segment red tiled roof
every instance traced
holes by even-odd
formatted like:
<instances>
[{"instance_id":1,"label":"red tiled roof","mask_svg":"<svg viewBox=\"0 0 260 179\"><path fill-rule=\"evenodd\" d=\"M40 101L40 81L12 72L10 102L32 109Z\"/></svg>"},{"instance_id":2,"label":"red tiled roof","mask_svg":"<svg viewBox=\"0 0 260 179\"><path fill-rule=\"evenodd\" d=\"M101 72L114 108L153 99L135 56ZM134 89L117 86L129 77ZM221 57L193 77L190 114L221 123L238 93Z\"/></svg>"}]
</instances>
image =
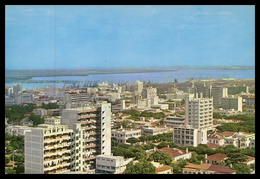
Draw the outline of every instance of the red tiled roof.
<instances>
[{"instance_id":1,"label":"red tiled roof","mask_svg":"<svg viewBox=\"0 0 260 179\"><path fill-rule=\"evenodd\" d=\"M220 146L220 145L213 143L207 143L206 145L210 148L215 148Z\"/></svg>"},{"instance_id":2,"label":"red tiled roof","mask_svg":"<svg viewBox=\"0 0 260 179\"><path fill-rule=\"evenodd\" d=\"M255 157L250 156L246 155L245 155L248 159L244 162L241 163L247 164L249 162L256 159L255 158Z\"/></svg>"},{"instance_id":3,"label":"red tiled roof","mask_svg":"<svg viewBox=\"0 0 260 179\"><path fill-rule=\"evenodd\" d=\"M165 171L173 168L173 167L166 165L158 168L156 168L155 174L157 174L157 173Z\"/></svg>"},{"instance_id":4,"label":"red tiled roof","mask_svg":"<svg viewBox=\"0 0 260 179\"><path fill-rule=\"evenodd\" d=\"M214 133L217 135L224 136L231 136L235 134L235 132L223 131L225 132L222 132L221 133L219 132Z\"/></svg>"},{"instance_id":5,"label":"red tiled roof","mask_svg":"<svg viewBox=\"0 0 260 179\"><path fill-rule=\"evenodd\" d=\"M217 154L209 155L207 158L207 160L220 161L221 161L226 158L227 158L227 155L222 153L215 153Z\"/></svg>"},{"instance_id":6,"label":"red tiled roof","mask_svg":"<svg viewBox=\"0 0 260 179\"><path fill-rule=\"evenodd\" d=\"M228 119L231 120L234 122L243 122L243 120L233 119Z\"/></svg>"},{"instance_id":7,"label":"red tiled roof","mask_svg":"<svg viewBox=\"0 0 260 179\"><path fill-rule=\"evenodd\" d=\"M12 87L7 87L6 85L5 89L8 89Z\"/></svg>"},{"instance_id":8,"label":"red tiled roof","mask_svg":"<svg viewBox=\"0 0 260 179\"><path fill-rule=\"evenodd\" d=\"M172 157L175 157L186 154L186 151L181 149L173 148L163 147L165 148L160 149L156 149L157 152L157 150L160 151L167 153ZM192 153L190 151L187 153Z\"/></svg>"},{"instance_id":9,"label":"red tiled roof","mask_svg":"<svg viewBox=\"0 0 260 179\"><path fill-rule=\"evenodd\" d=\"M191 168L200 169L209 170L225 173L233 173L237 171L235 170L233 170L228 167L219 165L204 163L198 165L190 163L187 163L189 164L184 167L187 168Z\"/></svg>"},{"instance_id":10,"label":"red tiled roof","mask_svg":"<svg viewBox=\"0 0 260 179\"><path fill-rule=\"evenodd\" d=\"M215 135L216 134L208 134L207 138L210 139L222 139L223 137Z\"/></svg>"},{"instance_id":11,"label":"red tiled roof","mask_svg":"<svg viewBox=\"0 0 260 179\"><path fill-rule=\"evenodd\" d=\"M233 173L237 171L235 170L233 170L226 166L217 165L213 164L211 164L208 169L209 170L211 170L220 172L229 173Z\"/></svg>"}]
</instances>

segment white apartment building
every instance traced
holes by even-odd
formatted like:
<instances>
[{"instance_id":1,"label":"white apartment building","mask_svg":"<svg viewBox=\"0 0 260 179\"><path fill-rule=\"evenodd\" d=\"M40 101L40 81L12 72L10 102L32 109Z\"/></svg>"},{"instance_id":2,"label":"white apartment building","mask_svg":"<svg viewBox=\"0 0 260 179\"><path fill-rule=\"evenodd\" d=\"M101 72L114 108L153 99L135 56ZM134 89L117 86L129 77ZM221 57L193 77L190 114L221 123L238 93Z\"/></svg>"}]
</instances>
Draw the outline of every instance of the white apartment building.
<instances>
[{"instance_id":1,"label":"white apartment building","mask_svg":"<svg viewBox=\"0 0 260 179\"><path fill-rule=\"evenodd\" d=\"M214 109L213 112L216 113L221 114L219 115L224 115L228 116L237 115L241 114L241 112L237 110L232 109L228 109L218 108L219 109Z\"/></svg>"},{"instance_id":2,"label":"white apartment building","mask_svg":"<svg viewBox=\"0 0 260 179\"><path fill-rule=\"evenodd\" d=\"M24 153L25 157L25 174L46 174L63 173L70 170L70 166L71 162L70 161L72 156L71 151L71 146L72 130L67 128L69 127L65 125L55 125L41 124L36 128L32 128L30 132L26 132L25 137Z\"/></svg>"},{"instance_id":3,"label":"white apartment building","mask_svg":"<svg viewBox=\"0 0 260 179\"><path fill-rule=\"evenodd\" d=\"M33 111L31 111L37 115L40 115L41 117L46 116L47 116L47 111L48 110L39 108L37 109L33 109Z\"/></svg>"},{"instance_id":4,"label":"white apartment building","mask_svg":"<svg viewBox=\"0 0 260 179\"><path fill-rule=\"evenodd\" d=\"M173 130L173 142L177 144L177 145L184 146L192 146L196 147L199 144L206 144L207 142L207 129L195 129L191 127L193 126L187 126L185 127L182 126L178 127L174 127Z\"/></svg>"},{"instance_id":5,"label":"white apartment building","mask_svg":"<svg viewBox=\"0 0 260 179\"><path fill-rule=\"evenodd\" d=\"M22 85L18 84L14 84L16 85L13 85L13 93L16 94L19 92L22 92Z\"/></svg>"},{"instance_id":6,"label":"white apartment building","mask_svg":"<svg viewBox=\"0 0 260 179\"><path fill-rule=\"evenodd\" d=\"M24 136L26 132L30 132L32 128L27 126L22 126L16 125L18 126L14 125L16 126L10 126L6 127L5 132L9 133L8 134L17 136L20 135Z\"/></svg>"},{"instance_id":7,"label":"white apartment building","mask_svg":"<svg viewBox=\"0 0 260 179\"><path fill-rule=\"evenodd\" d=\"M102 155L97 155L96 158L96 173L109 174L116 174L124 172L125 168L126 170L126 165L134 159L132 158L124 159L124 157L120 156Z\"/></svg>"},{"instance_id":8,"label":"white apartment building","mask_svg":"<svg viewBox=\"0 0 260 179\"><path fill-rule=\"evenodd\" d=\"M210 128L213 124L213 99L211 98L198 98L198 96L195 97L197 98L190 97L186 97L185 100L185 124L192 125L194 129L195 128L197 129L204 128Z\"/></svg>"},{"instance_id":9,"label":"white apartment building","mask_svg":"<svg viewBox=\"0 0 260 179\"><path fill-rule=\"evenodd\" d=\"M145 135L154 135L166 133L170 130L166 127L160 127L154 126L156 127L142 127L142 129L141 133Z\"/></svg>"},{"instance_id":10,"label":"white apartment building","mask_svg":"<svg viewBox=\"0 0 260 179\"><path fill-rule=\"evenodd\" d=\"M67 109L63 109L61 119L61 124L66 125L73 129L73 133L77 134L75 141L75 148L73 149L75 153L75 160L73 161L71 170L76 171L84 171L89 172L95 169L95 156L101 154L110 155L111 151L111 103L97 103L95 107L82 107Z\"/></svg>"},{"instance_id":11,"label":"white apartment building","mask_svg":"<svg viewBox=\"0 0 260 179\"><path fill-rule=\"evenodd\" d=\"M203 94L201 92L200 98L198 98L198 94L196 92L196 96L194 99L194 95L187 95L185 98L185 118L184 125L175 126L173 129L173 142L179 145L183 146L188 145L196 147L199 144L206 144L207 142L207 131L212 129L211 128L212 124L213 126L213 99L211 98L203 98Z\"/></svg>"},{"instance_id":12,"label":"white apartment building","mask_svg":"<svg viewBox=\"0 0 260 179\"><path fill-rule=\"evenodd\" d=\"M185 123L185 118L183 117L170 116L166 116L164 119L164 125L166 125L168 127L173 127L181 125L184 125Z\"/></svg>"},{"instance_id":13,"label":"white apartment building","mask_svg":"<svg viewBox=\"0 0 260 179\"><path fill-rule=\"evenodd\" d=\"M218 87L213 87L211 90L211 97L213 97L213 107L216 108L220 107L221 105L221 98L223 97L227 97L228 95L228 88Z\"/></svg>"},{"instance_id":14,"label":"white apartment building","mask_svg":"<svg viewBox=\"0 0 260 179\"><path fill-rule=\"evenodd\" d=\"M233 95L229 97L222 97L221 100L221 107L224 109L232 109L242 112L242 97L238 96L235 96Z\"/></svg>"},{"instance_id":15,"label":"white apartment building","mask_svg":"<svg viewBox=\"0 0 260 179\"><path fill-rule=\"evenodd\" d=\"M123 129L122 127L119 129L115 129L111 131L111 137L114 137L117 141L118 143L123 144L130 144L126 142L127 139L133 137L137 138L141 136L141 129L134 129L136 130L130 129Z\"/></svg>"},{"instance_id":16,"label":"white apartment building","mask_svg":"<svg viewBox=\"0 0 260 179\"><path fill-rule=\"evenodd\" d=\"M5 96L5 106L12 105L14 105L15 101L14 103L14 99L7 96Z\"/></svg>"},{"instance_id":17,"label":"white apartment building","mask_svg":"<svg viewBox=\"0 0 260 179\"><path fill-rule=\"evenodd\" d=\"M61 119L53 117L51 118L45 118L44 121L45 124L55 125L59 125L62 123L60 121Z\"/></svg>"}]
</instances>

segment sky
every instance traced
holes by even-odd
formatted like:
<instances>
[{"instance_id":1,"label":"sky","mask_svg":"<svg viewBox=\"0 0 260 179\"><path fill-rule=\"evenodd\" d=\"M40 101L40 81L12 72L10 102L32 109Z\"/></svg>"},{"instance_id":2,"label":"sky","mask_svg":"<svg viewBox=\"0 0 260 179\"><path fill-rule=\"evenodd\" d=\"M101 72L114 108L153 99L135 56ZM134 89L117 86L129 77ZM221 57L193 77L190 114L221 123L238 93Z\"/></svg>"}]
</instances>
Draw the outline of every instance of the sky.
<instances>
[{"instance_id":1,"label":"sky","mask_svg":"<svg viewBox=\"0 0 260 179\"><path fill-rule=\"evenodd\" d=\"M5 9L5 69L46 69L106 67L149 67L182 66L255 66L255 6L251 5L189 5L118 5L78 5L7 5Z\"/></svg>"}]
</instances>

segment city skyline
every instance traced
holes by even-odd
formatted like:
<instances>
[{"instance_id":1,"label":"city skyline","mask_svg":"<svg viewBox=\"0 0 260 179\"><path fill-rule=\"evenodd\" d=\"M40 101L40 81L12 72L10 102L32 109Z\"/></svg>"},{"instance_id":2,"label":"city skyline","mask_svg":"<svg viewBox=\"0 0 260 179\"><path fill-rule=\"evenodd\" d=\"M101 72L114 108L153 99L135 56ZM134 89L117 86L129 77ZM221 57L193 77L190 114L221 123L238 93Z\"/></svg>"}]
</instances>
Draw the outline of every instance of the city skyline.
<instances>
[{"instance_id":1,"label":"city skyline","mask_svg":"<svg viewBox=\"0 0 260 179\"><path fill-rule=\"evenodd\" d=\"M5 11L5 69L45 69L80 68L145 67L182 66L254 66L255 60L255 7L247 5L199 6L200 5L182 6L173 5L153 6L106 6L67 6L39 5L35 6L27 5L7 5ZM55 13L56 15L56 41L55 38ZM55 59L55 48L56 50L56 62Z\"/></svg>"}]
</instances>

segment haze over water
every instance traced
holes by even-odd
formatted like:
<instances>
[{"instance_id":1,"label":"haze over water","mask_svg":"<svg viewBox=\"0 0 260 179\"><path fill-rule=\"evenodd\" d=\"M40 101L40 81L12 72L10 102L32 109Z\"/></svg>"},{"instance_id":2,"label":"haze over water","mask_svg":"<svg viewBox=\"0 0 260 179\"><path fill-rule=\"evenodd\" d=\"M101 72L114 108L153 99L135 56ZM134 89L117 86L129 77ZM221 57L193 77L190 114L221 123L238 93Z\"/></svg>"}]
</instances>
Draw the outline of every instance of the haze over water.
<instances>
[{"instance_id":1,"label":"haze over water","mask_svg":"<svg viewBox=\"0 0 260 179\"><path fill-rule=\"evenodd\" d=\"M255 79L255 70L222 70L188 69L182 69L180 70L165 72L141 73L137 73L115 74L103 74L84 76L67 76L45 77L33 77L32 80L63 80L78 81L82 81L79 86L83 86L84 82L91 81L93 82L96 81L99 83L105 82L118 84L120 80L120 82L134 83L137 80L144 81L148 82L149 80L152 82L163 83L174 82L174 79L176 79L180 82L184 82L191 78L198 79L196 80L203 79L211 79L209 78L218 79L224 78L245 79ZM20 83L23 85L23 89L29 89L44 88L50 86L54 86L54 83ZM62 88L65 83L55 83L56 88ZM6 83L5 85L12 87L14 83ZM65 84L66 87L70 87L72 84Z\"/></svg>"}]
</instances>

